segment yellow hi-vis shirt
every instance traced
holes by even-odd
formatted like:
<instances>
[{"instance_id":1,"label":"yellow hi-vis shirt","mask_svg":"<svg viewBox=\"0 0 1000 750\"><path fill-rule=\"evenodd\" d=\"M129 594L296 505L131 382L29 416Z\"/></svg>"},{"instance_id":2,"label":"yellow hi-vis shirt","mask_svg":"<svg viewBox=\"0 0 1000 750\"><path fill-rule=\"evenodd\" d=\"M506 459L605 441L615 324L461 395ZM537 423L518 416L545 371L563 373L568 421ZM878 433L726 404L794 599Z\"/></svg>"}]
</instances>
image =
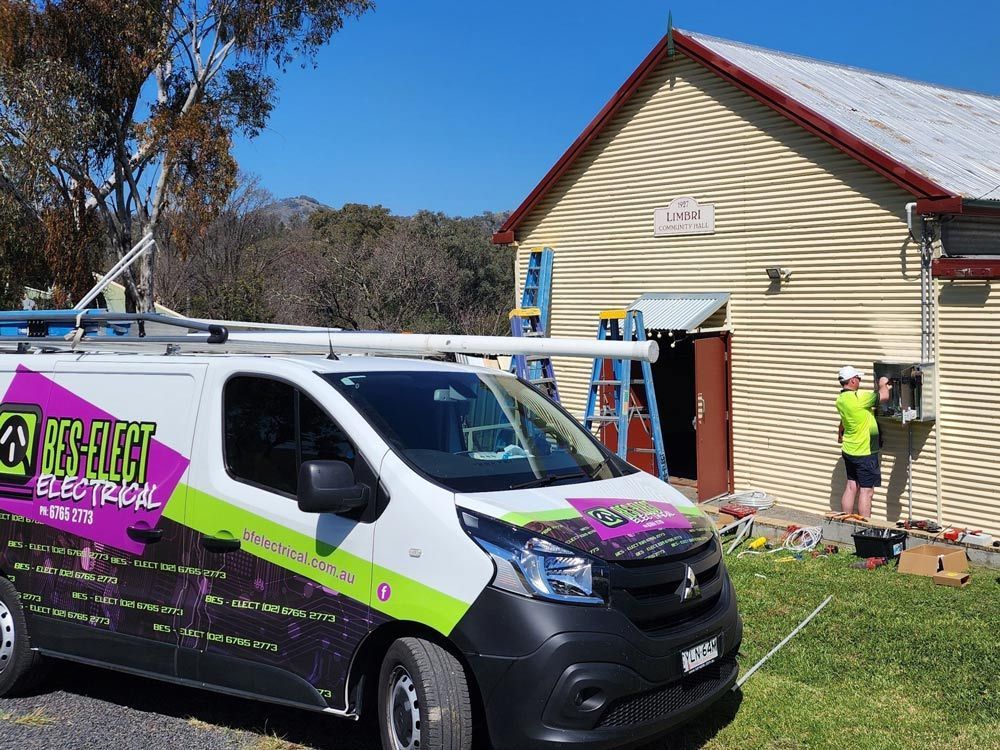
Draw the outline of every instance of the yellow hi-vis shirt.
<instances>
[{"instance_id":1,"label":"yellow hi-vis shirt","mask_svg":"<svg viewBox=\"0 0 1000 750\"><path fill-rule=\"evenodd\" d=\"M872 409L878 402L878 393L860 389L855 391L843 390L837 398L836 404L844 429L842 448L843 453L853 456L867 456L878 452L879 447L877 422Z\"/></svg>"}]
</instances>

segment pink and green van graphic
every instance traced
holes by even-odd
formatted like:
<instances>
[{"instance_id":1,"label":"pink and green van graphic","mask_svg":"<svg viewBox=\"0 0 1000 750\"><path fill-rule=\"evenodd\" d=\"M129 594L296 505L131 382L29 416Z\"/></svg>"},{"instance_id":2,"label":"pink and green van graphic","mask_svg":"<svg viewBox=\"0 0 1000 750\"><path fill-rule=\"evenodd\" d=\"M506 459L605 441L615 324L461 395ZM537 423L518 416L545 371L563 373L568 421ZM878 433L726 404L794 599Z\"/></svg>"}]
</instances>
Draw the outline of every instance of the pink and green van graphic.
<instances>
[{"instance_id":1,"label":"pink and green van graphic","mask_svg":"<svg viewBox=\"0 0 1000 750\"><path fill-rule=\"evenodd\" d=\"M37 522L133 553L141 553L145 545L132 539L128 531L154 528L190 461L155 438L157 423L118 419L51 380L22 366L18 369L0 404L0 508Z\"/></svg>"},{"instance_id":2,"label":"pink and green van graphic","mask_svg":"<svg viewBox=\"0 0 1000 750\"><path fill-rule=\"evenodd\" d=\"M693 524L673 505L666 502L649 500L602 498L567 498L567 502L588 522L602 541L632 534L669 529L690 529Z\"/></svg>"},{"instance_id":3,"label":"pink and green van graphic","mask_svg":"<svg viewBox=\"0 0 1000 750\"><path fill-rule=\"evenodd\" d=\"M714 534L714 525L697 507L679 502L673 503L657 499L624 497L620 498L565 498L569 507L532 512L509 513L501 517L504 521L607 560L643 560L673 555L709 541Z\"/></svg>"}]
</instances>

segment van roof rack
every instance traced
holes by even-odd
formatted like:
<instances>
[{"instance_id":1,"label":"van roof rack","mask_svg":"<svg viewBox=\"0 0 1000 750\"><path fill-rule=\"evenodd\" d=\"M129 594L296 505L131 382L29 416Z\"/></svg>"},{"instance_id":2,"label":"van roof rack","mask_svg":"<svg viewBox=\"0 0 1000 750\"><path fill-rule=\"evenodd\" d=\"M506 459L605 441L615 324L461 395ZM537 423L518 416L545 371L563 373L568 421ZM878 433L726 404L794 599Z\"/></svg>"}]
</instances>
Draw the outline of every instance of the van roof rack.
<instances>
[{"instance_id":1,"label":"van roof rack","mask_svg":"<svg viewBox=\"0 0 1000 750\"><path fill-rule=\"evenodd\" d=\"M39 310L0 311L0 342L23 344L40 348L52 346L77 346L84 341L88 343L124 343L127 338L137 339L145 344L175 344L189 343L224 344L229 336L226 327L213 322L169 316L153 313L118 313L97 309ZM146 335L145 323L154 323L173 328L183 328L185 333L173 335Z\"/></svg>"},{"instance_id":2,"label":"van roof rack","mask_svg":"<svg viewBox=\"0 0 1000 750\"><path fill-rule=\"evenodd\" d=\"M150 313L118 313L94 309L74 310L0 312L0 344L15 344L18 351L148 350L167 346L167 353L191 352L281 354L371 354L417 356L438 356L448 354L467 354L538 355L593 358L597 356L655 361L658 354L657 342L600 341L587 339L520 338L507 336L478 336L392 333L372 331L345 331L341 329L186 318Z\"/></svg>"}]
</instances>

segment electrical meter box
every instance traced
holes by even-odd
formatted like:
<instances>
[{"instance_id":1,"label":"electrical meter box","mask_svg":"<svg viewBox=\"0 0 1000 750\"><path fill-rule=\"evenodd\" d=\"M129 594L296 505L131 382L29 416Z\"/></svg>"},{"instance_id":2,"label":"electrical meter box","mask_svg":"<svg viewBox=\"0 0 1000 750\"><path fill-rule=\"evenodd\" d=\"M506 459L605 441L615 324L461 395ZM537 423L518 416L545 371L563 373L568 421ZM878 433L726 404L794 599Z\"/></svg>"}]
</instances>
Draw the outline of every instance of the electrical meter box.
<instances>
[{"instance_id":1,"label":"electrical meter box","mask_svg":"<svg viewBox=\"0 0 1000 750\"><path fill-rule=\"evenodd\" d=\"M892 387L889 400L876 406L876 416L897 420L905 423L915 421L934 421L936 417L934 404L935 400L936 378L935 364L931 362L899 362L875 361L874 366L875 388L882 377L887 377Z\"/></svg>"}]
</instances>

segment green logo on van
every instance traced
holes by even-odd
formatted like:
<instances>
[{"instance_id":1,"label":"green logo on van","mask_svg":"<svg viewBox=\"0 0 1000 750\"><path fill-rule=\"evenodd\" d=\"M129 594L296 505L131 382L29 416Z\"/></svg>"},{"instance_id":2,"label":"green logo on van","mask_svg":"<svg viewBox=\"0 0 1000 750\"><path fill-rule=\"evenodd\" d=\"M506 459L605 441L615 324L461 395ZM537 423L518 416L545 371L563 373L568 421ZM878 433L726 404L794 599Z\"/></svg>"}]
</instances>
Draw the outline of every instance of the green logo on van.
<instances>
[{"instance_id":1,"label":"green logo on van","mask_svg":"<svg viewBox=\"0 0 1000 750\"><path fill-rule=\"evenodd\" d=\"M6 403L0 405L0 483L24 485L34 477L36 470L40 427L42 419L40 409L34 405Z\"/></svg>"},{"instance_id":2,"label":"green logo on van","mask_svg":"<svg viewBox=\"0 0 1000 750\"><path fill-rule=\"evenodd\" d=\"M628 523L628 520L617 513L609 509L601 507L596 507L585 511L587 514L607 528L616 528Z\"/></svg>"}]
</instances>

